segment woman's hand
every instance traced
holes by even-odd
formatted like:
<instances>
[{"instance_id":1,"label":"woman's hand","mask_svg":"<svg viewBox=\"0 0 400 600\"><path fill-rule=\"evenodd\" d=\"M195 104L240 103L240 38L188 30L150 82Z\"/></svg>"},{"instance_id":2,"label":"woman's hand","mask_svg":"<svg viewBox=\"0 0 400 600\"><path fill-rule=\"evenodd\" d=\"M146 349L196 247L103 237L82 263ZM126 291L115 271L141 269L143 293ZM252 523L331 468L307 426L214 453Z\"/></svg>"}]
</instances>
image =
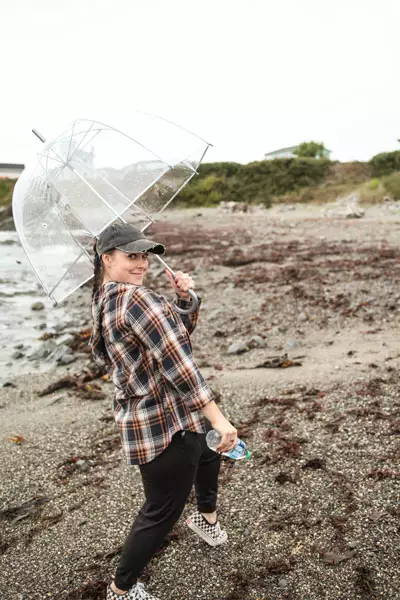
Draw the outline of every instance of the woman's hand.
<instances>
[{"instance_id":1,"label":"woman's hand","mask_svg":"<svg viewBox=\"0 0 400 600\"><path fill-rule=\"evenodd\" d=\"M237 443L237 431L223 414L213 399L201 409L202 414L208 419L213 429L219 432L222 436L221 440L215 451L220 453L228 451L235 447Z\"/></svg>"},{"instance_id":2,"label":"woman's hand","mask_svg":"<svg viewBox=\"0 0 400 600\"><path fill-rule=\"evenodd\" d=\"M231 450L236 446L238 438L236 429L224 416L224 418L212 423L213 428L221 434L222 438L220 442L215 451L220 453L227 452Z\"/></svg>"},{"instance_id":3,"label":"woman's hand","mask_svg":"<svg viewBox=\"0 0 400 600\"><path fill-rule=\"evenodd\" d=\"M166 273L170 281L174 291L183 299L190 299L190 295L186 292L190 288L194 289L194 282L190 275L181 271L175 272L175 278L166 268L164 273Z\"/></svg>"}]
</instances>

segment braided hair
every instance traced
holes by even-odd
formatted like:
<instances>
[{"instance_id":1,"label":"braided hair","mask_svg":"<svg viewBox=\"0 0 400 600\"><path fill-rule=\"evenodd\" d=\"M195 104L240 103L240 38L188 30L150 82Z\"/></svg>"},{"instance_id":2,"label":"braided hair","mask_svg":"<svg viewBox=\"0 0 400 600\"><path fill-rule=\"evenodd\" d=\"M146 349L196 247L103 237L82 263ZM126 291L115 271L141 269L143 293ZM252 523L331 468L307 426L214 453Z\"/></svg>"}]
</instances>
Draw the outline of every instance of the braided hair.
<instances>
[{"instance_id":1,"label":"braided hair","mask_svg":"<svg viewBox=\"0 0 400 600\"><path fill-rule=\"evenodd\" d=\"M99 288L102 283L104 273L103 264L101 257L97 252L96 245L96 239L93 244L94 258L94 276L92 292L92 303L94 299L97 292Z\"/></svg>"}]
</instances>

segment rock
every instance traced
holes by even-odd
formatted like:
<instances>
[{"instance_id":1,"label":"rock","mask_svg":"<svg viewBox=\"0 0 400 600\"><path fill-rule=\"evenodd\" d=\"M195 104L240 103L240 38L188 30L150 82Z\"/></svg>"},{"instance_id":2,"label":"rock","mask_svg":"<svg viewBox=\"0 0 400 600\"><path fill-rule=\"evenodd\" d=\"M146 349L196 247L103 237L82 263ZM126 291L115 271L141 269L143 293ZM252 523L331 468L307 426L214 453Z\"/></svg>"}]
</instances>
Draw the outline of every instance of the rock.
<instances>
[{"instance_id":1,"label":"rock","mask_svg":"<svg viewBox=\"0 0 400 600\"><path fill-rule=\"evenodd\" d=\"M18 350L20 350L24 348L24 344L22 343L20 343L14 346L14 348Z\"/></svg>"},{"instance_id":2,"label":"rock","mask_svg":"<svg viewBox=\"0 0 400 600\"><path fill-rule=\"evenodd\" d=\"M46 323L42 323L33 327L36 329L41 330L46 329L47 325Z\"/></svg>"},{"instance_id":3,"label":"rock","mask_svg":"<svg viewBox=\"0 0 400 600\"><path fill-rule=\"evenodd\" d=\"M302 322L308 321L308 316L303 312L304 313L300 313L299 317L298 315L298 320Z\"/></svg>"},{"instance_id":4,"label":"rock","mask_svg":"<svg viewBox=\"0 0 400 600\"><path fill-rule=\"evenodd\" d=\"M234 342L229 346L227 350L227 354L234 355L241 354L248 351L250 349L249 348L246 342Z\"/></svg>"},{"instance_id":5,"label":"rock","mask_svg":"<svg viewBox=\"0 0 400 600\"><path fill-rule=\"evenodd\" d=\"M34 302L31 306L31 310L40 311L38 310L43 310L45 307L44 303L40 301L36 301L38 302Z\"/></svg>"},{"instance_id":6,"label":"rock","mask_svg":"<svg viewBox=\"0 0 400 600\"><path fill-rule=\"evenodd\" d=\"M32 361L35 360L39 360L47 358L53 353L56 348L55 342L51 339L50 339L43 342L40 347L36 349L27 356L28 359Z\"/></svg>"},{"instance_id":7,"label":"rock","mask_svg":"<svg viewBox=\"0 0 400 600\"><path fill-rule=\"evenodd\" d=\"M255 335L251 337L248 342L248 347L251 348L261 348L265 346L265 342L263 338L261 336Z\"/></svg>"},{"instance_id":8,"label":"rock","mask_svg":"<svg viewBox=\"0 0 400 600\"><path fill-rule=\"evenodd\" d=\"M57 356L56 361L57 364L62 365L67 365L75 361L77 358L70 350L68 347L64 352Z\"/></svg>"},{"instance_id":9,"label":"rock","mask_svg":"<svg viewBox=\"0 0 400 600\"><path fill-rule=\"evenodd\" d=\"M3 383L3 387L11 387L15 388L17 387L14 383L10 381L7 381Z\"/></svg>"},{"instance_id":10,"label":"rock","mask_svg":"<svg viewBox=\"0 0 400 600\"><path fill-rule=\"evenodd\" d=\"M76 464L76 467L85 472L89 470L90 466L88 462L82 459L78 459L75 464Z\"/></svg>"},{"instance_id":11,"label":"rock","mask_svg":"<svg viewBox=\"0 0 400 600\"><path fill-rule=\"evenodd\" d=\"M11 357L11 358L15 359L19 359L25 356L26 355L22 352L18 350L12 354Z\"/></svg>"},{"instance_id":12,"label":"rock","mask_svg":"<svg viewBox=\"0 0 400 600\"><path fill-rule=\"evenodd\" d=\"M56 342L57 346L64 345L70 346L74 341L75 340L75 336L69 333L66 333L61 336L57 338Z\"/></svg>"}]
</instances>

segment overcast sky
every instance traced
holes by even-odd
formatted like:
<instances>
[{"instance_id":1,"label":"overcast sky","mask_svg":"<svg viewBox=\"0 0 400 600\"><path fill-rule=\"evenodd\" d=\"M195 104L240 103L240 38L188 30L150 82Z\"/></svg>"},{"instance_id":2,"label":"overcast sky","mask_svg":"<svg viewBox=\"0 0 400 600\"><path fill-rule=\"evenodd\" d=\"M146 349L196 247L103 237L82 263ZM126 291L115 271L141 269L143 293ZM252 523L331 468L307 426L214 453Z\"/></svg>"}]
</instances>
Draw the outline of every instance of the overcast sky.
<instances>
[{"instance_id":1,"label":"overcast sky","mask_svg":"<svg viewBox=\"0 0 400 600\"><path fill-rule=\"evenodd\" d=\"M400 149L399 96L400 0L5 0L1 2L1 75L0 162L28 162L39 145L30 128L35 127L49 139L76 117L97 118L112 125L114 121L129 123L131 111L137 109L163 116L193 131L213 144L206 160L247 162L262 159L265 152L311 139L324 142L337 160L367 160L378 152Z\"/></svg>"}]
</instances>

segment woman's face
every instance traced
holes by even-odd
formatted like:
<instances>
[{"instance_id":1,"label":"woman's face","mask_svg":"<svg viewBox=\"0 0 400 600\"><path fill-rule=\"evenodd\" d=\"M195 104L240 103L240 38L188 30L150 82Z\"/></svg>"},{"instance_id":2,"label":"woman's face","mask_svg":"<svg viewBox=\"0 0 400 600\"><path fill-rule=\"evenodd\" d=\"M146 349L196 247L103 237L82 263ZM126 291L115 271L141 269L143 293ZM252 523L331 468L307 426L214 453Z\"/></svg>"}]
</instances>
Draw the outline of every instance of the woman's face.
<instances>
[{"instance_id":1,"label":"woman's face","mask_svg":"<svg viewBox=\"0 0 400 600\"><path fill-rule=\"evenodd\" d=\"M144 277L149 269L149 260L148 253L133 253L129 254L119 250L115 249L110 253L107 253L102 256L104 267L104 273L103 284L107 281L112 281L130 283L137 285L142 285Z\"/></svg>"}]
</instances>

